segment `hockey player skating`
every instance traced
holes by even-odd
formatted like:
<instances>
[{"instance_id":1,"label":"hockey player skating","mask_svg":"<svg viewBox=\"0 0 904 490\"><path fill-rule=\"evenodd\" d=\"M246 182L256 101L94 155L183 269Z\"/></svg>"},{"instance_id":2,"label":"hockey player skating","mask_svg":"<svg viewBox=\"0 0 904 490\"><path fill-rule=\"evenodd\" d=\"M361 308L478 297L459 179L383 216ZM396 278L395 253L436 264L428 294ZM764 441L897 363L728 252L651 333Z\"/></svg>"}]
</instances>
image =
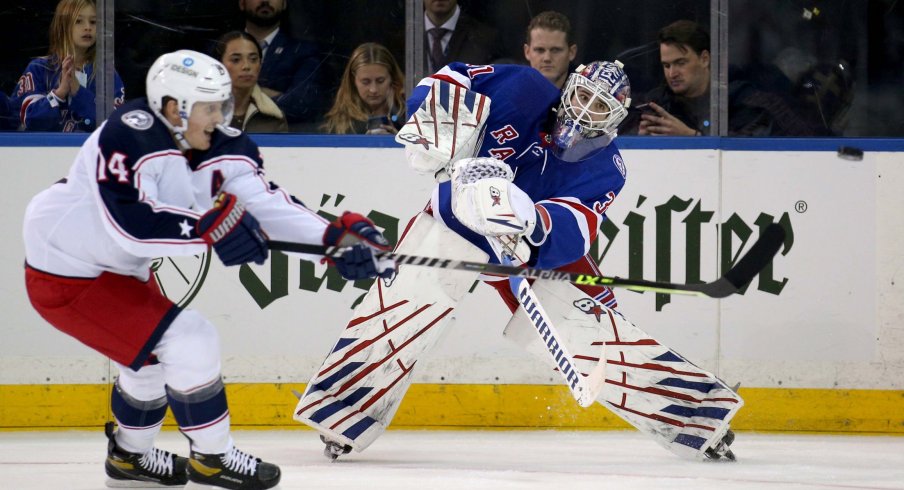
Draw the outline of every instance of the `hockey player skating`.
<instances>
[{"instance_id":1,"label":"hockey player skating","mask_svg":"<svg viewBox=\"0 0 904 490\"><path fill-rule=\"evenodd\" d=\"M477 66L453 63L419 83L408 103L410 119L395 139L406 145L406 158L413 169L436 176L439 182L425 211L416 216L402 234L396 253L458 260L524 263L543 269L568 269L598 275L594 258L587 255L606 212L625 183L626 167L613 140L630 103L630 84L619 62L594 62L577 68L560 91L532 68L502 65ZM577 287L559 282L537 281L532 287L522 279L492 281L514 313L503 334L546 360L559 373L582 407L598 401L675 453L695 459L727 457L728 423L743 401L712 374L701 370L644 333L616 312L613 291L599 287ZM293 417L319 431L329 457L367 448L388 426L411 382L414 365L437 340L456 306L476 278L478 273L402 265L393 279L374 283L299 401Z\"/></svg>"},{"instance_id":2,"label":"hockey player skating","mask_svg":"<svg viewBox=\"0 0 904 490\"><path fill-rule=\"evenodd\" d=\"M222 379L218 330L198 312L179 308L162 295L148 269L153 257L202 254L211 246L226 266L267 260L266 238L349 247L334 263L348 280L392 274L394 263L375 259L370 248L387 249L386 241L369 220L352 212L329 224L282 189L265 180L259 149L244 133L223 126L231 119L232 91L228 71L213 58L191 51L179 51L158 57L147 75L147 99L134 100L119 109L83 144L67 177L31 199L25 215L26 285L32 306L52 325L112 359L121 371L112 391L111 408L119 428L107 423L108 451L105 467L109 486L181 486L187 483L217 488L266 489L280 481L280 469L236 448L230 435L230 417ZM153 447L168 406L191 446L188 459Z\"/></svg>"}]
</instances>

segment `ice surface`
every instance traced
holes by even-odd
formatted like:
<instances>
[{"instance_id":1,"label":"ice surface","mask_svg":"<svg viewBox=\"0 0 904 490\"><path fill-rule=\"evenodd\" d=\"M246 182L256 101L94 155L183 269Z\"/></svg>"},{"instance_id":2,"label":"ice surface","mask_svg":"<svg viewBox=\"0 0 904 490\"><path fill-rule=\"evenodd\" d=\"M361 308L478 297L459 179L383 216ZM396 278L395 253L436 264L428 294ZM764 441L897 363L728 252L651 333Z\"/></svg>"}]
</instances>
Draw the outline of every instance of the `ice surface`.
<instances>
[{"instance_id":1,"label":"ice surface","mask_svg":"<svg viewBox=\"0 0 904 490\"><path fill-rule=\"evenodd\" d=\"M739 459L737 464L682 461L637 432L499 431L389 431L364 452L347 454L332 464L322 455L322 445L315 432L307 430L234 431L237 447L281 466L284 473L280 489L357 489L364 490L401 489L498 490L521 489L573 490L582 489L719 489L904 489L904 437L738 433L733 448ZM0 490L83 490L105 489L103 463L107 444L101 428L94 431L29 432L0 432ZM163 431L158 446L184 454L188 452L186 439L174 431Z\"/></svg>"}]
</instances>

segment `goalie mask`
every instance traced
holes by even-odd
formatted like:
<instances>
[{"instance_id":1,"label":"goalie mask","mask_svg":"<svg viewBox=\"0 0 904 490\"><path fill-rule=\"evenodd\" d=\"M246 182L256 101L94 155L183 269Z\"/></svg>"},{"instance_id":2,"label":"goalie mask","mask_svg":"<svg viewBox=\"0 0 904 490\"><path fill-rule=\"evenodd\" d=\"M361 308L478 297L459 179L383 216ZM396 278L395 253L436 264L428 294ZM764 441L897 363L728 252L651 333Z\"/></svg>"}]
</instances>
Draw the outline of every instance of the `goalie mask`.
<instances>
[{"instance_id":1,"label":"goalie mask","mask_svg":"<svg viewBox=\"0 0 904 490\"><path fill-rule=\"evenodd\" d=\"M160 120L173 132L180 144L184 143L183 133L187 130L189 117L195 104L201 102L219 102L224 124L231 122L234 106L231 79L225 67L213 58L198 52L187 50L181 50L160 56L151 67L147 74L146 85L148 104ZM181 126L173 126L164 115L164 97L172 98L177 102L179 115L182 120ZM223 129L222 123L218 128Z\"/></svg>"},{"instance_id":2,"label":"goalie mask","mask_svg":"<svg viewBox=\"0 0 904 490\"><path fill-rule=\"evenodd\" d=\"M591 156L598 150L608 145L617 135L617 128L627 115L627 109L630 104L630 84L622 63L617 60L613 62L599 61L580 66L569 77L562 93L553 138L555 144L554 151L557 157L565 161L574 162L583 160Z\"/></svg>"}]
</instances>

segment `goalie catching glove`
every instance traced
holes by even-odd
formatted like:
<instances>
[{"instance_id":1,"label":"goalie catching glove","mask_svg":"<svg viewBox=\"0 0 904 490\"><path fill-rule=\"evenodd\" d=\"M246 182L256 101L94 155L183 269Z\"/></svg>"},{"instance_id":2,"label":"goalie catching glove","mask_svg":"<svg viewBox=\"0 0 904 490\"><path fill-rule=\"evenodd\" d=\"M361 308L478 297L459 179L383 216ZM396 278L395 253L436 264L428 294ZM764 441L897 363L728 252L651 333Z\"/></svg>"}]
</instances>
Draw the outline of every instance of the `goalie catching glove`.
<instances>
[{"instance_id":1,"label":"goalie catching glove","mask_svg":"<svg viewBox=\"0 0 904 490\"><path fill-rule=\"evenodd\" d=\"M488 97L442 80L434 80L424 101L397 134L395 140L405 146L406 159L414 170L434 176L440 181L448 180L449 166L457 160L473 156L480 145L491 102Z\"/></svg>"},{"instance_id":2,"label":"goalie catching glove","mask_svg":"<svg viewBox=\"0 0 904 490\"><path fill-rule=\"evenodd\" d=\"M345 212L341 217L329 224L324 233L323 245L348 248L337 257L325 257L322 261L334 265L343 277L348 280L358 280L372 277L391 278L395 271L395 262L390 259L382 259L374 256L373 251L387 252L391 250L389 243L377 229L372 221L357 213Z\"/></svg>"},{"instance_id":3,"label":"goalie catching glove","mask_svg":"<svg viewBox=\"0 0 904 490\"><path fill-rule=\"evenodd\" d=\"M498 239L489 241L497 251L526 263L531 254L522 237L533 246L540 246L545 240L548 227L544 225L540 215L541 208L535 205L530 197L513 182L514 176L510 167L502 161L492 158L481 157L463 159L453 164L451 201L453 213L461 224L479 234Z\"/></svg>"},{"instance_id":4,"label":"goalie catching glove","mask_svg":"<svg viewBox=\"0 0 904 490\"><path fill-rule=\"evenodd\" d=\"M213 208L203 214L196 224L196 232L207 243L212 246L224 265L228 266L239 265L251 262L263 264L268 256L266 236L259 223L242 205L234 195L227 193L220 193L214 203Z\"/></svg>"}]
</instances>

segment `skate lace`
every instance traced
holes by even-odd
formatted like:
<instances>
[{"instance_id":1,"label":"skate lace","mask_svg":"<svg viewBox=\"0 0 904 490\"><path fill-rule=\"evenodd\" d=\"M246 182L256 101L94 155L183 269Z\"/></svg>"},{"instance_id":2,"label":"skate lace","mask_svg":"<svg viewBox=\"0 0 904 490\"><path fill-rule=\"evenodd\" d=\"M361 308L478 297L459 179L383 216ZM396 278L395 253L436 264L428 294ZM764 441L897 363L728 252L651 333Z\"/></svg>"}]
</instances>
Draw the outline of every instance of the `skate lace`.
<instances>
[{"instance_id":1,"label":"skate lace","mask_svg":"<svg viewBox=\"0 0 904 490\"><path fill-rule=\"evenodd\" d=\"M230 470L242 474L252 476L255 474L259 460L256 458L235 448L233 448L230 452L225 455L222 460L223 464Z\"/></svg>"},{"instance_id":2,"label":"skate lace","mask_svg":"<svg viewBox=\"0 0 904 490\"><path fill-rule=\"evenodd\" d=\"M170 453L157 448L153 448L138 459L141 467L152 473L160 475L172 475L173 471L173 459Z\"/></svg>"}]
</instances>

